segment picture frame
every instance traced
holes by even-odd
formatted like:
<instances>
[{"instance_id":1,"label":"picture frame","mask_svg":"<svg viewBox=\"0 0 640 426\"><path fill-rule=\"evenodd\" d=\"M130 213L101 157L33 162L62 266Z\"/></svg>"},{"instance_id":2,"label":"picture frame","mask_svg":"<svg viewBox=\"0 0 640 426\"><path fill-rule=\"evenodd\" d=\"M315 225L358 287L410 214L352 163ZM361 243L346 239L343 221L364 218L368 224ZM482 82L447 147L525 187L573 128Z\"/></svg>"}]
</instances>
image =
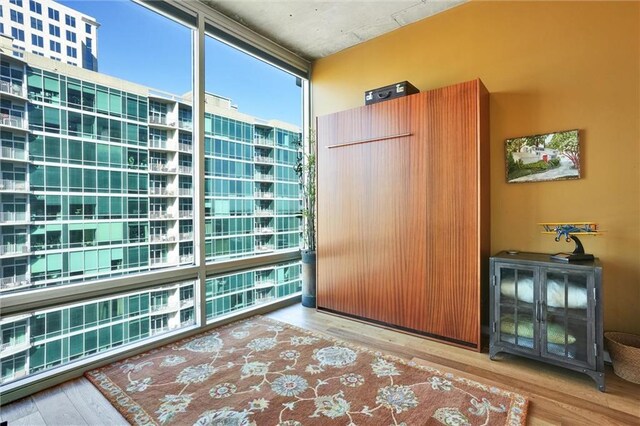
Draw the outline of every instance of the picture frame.
<instances>
[{"instance_id":1,"label":"picture frame","mask_svg":"<svg viewBox=\"0 0 640 426\"><path fill-rule=\"evenodd\" d=\"M505 151L506 179L507 183L519 183L579 179L581 175L579 129L574 129L534 135L505 139Z\"/></svg>"}]
</instances>

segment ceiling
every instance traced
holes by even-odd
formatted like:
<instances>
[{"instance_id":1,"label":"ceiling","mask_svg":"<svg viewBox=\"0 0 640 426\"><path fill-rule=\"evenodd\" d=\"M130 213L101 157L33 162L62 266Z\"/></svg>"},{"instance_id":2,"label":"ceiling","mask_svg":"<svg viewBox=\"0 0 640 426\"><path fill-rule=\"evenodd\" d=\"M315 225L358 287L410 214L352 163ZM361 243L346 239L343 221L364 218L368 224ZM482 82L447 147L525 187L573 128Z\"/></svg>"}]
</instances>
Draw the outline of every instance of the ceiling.
<instances>
[{"instance_id":1,"label":"ceiling","mask_svg":"<svg viewBox=\"0 0 640 426\"><path fill-rule=\"evenodd\" d=\"M306 59L312 60L324 57L435 14L463 3L468 0L337 0L331 1L309 0L200 0L210 7Z\"/></svg>"}]
</instances>

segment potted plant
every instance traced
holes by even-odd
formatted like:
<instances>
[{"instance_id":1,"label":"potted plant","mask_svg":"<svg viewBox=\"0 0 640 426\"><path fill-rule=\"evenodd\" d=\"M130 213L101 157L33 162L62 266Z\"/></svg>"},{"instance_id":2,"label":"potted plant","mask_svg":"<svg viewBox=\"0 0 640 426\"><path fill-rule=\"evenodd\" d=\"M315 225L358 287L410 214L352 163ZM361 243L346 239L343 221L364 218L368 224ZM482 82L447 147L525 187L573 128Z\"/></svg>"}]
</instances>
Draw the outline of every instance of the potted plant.
<instances>
[{"instance_id":1,"label":"potted plant","mask_svg":"<svg viewBox=\"0 0 640 426\"><path fill-rule=\"evenodd\" d=\"M301 215L303 227L302 262L302 305L306 307L316 307L316 210L315 206L316 198L316 163L315 140L313 130L309 129L307 141L307 146L305 147L302 138L299 142L300 151L294 169L299 178L302 200L302 206Z\"/></svg>"}]
</instances>

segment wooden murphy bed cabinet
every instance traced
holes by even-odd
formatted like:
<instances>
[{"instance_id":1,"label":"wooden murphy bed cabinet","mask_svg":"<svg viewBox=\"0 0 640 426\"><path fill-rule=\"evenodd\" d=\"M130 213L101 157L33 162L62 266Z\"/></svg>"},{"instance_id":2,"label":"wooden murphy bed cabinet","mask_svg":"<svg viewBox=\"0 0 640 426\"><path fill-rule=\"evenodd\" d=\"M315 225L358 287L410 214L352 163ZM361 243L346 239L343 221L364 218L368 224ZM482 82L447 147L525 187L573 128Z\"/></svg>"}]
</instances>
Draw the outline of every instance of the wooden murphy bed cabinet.
<instances>
[{"instance_id":1,"label":"wooden murphy bed cabinet","mask_svg":"<svg viewBox=\"0 0 640 426\"><path fill-rule=\"evenodd\" d=\"M318 207L317 290L318 309L365 320L477 350L481 348L481 303L488 293L489 223L489 94L479 79L468 82L328 115L317 118Z\"/></svg>"}]
</instances>

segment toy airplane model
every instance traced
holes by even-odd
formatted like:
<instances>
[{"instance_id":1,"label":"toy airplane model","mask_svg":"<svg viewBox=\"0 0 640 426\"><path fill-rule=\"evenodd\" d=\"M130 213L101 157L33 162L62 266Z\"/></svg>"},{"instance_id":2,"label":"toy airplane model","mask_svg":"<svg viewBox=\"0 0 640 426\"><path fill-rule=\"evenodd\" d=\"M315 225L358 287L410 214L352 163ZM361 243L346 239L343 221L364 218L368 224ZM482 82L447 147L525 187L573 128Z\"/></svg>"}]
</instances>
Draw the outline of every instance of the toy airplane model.
<instances>
[{"instance_id":1,"label":"toy airplane model","mask_svg":"<svg viewBox=\"0 0 640 426\"><path fill-rule=\"evenodd\" d=\"M539 223L544 228L543 233L548 234L556 234L555 241L558 242L563 238L568 242L573 240L575 244L575 248L573 253L558 253L551 256L552 259L568 262L573 261L579 261L594 260L594 255L585 253L583 245L576 235L587 235L594 236L601 235L599 230L597 224L590 222L585 222L563 223L553 222L555 223Z\"/></svg>"}]
</instances>

